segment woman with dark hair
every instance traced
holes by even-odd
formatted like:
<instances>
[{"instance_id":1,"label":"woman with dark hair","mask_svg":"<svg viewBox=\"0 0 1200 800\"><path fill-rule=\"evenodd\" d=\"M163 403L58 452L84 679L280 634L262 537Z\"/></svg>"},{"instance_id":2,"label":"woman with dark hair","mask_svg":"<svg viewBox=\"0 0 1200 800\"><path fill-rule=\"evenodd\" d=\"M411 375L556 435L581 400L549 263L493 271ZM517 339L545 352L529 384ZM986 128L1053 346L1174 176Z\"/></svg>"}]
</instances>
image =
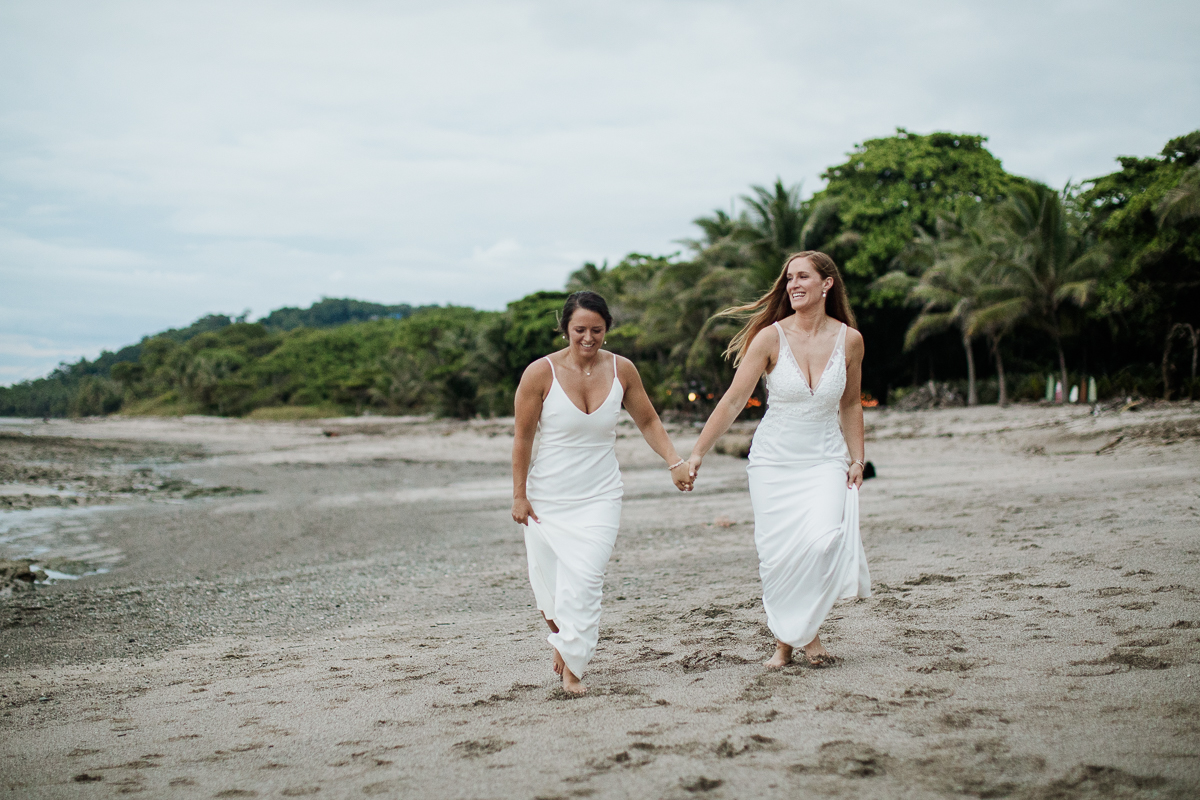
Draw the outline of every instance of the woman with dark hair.
<instances>
[{"instance_id":1,"label":"woman with dark hair","mask_svg":"<svg viewBox=\"0 0 1200 800\"><path fill-rule=\"evenodd\" d=\"M568 346L527 366L516 393L513 459L514 498L511 517L525 527L530 580L539 610L552 632L548 639L554 650L553 670L562 677L562 689L573 694L586 691L580 680L597 644L604 574L619 527L623 487L615 452L616 428L622 403L654 451L667 462L673 482L682 491L690 490L692 482L686 462L676 453L631 361L600 349L613 320L603 297L587 290L567 297L559 326ZM530 466L534 436L540 427L541 439L536 458Z\"/></svg>"},{"instance_id":2,"label":"woman with dark hair","mask_svg":"<svg viewBox=\"0 0 1200 800\"><path fill-rule=\"evenodd\" d=\"M753 437L748 472L767 622L776 639L776 652L765 666L776 669L792 662L793 650L799 647L812 667L835 663L817 635L819 627L837 599L870 596L870 579L858 524L858 492L865 468L864 427L860 393L863 338L856 329L840 273L830 257L814 250L789 255L773 288L754 303L721 312L722 316L750 314L747 324L732 340L725 357L732 356L737 369L733 382L712 413L689 459L694 479L705 454L744 409L760 377L765 375L769 406Z\"/></svg>"}]
</instances>

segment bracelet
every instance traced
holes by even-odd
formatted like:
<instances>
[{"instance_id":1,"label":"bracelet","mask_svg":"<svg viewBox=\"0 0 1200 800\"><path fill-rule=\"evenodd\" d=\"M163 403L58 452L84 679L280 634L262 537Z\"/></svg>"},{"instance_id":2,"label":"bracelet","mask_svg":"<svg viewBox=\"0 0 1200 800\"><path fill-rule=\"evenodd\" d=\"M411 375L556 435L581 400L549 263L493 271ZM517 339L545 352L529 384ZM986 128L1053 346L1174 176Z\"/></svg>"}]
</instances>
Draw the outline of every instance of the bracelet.
<instances>
[{"instance_id":1,"label":"bracelet","mask_svg":"<svg viewBox=\"0 0 1200 800\"><path fill-rule=\"evenodd\" d=\"M855 465L862 466L865 470L866 463L863 461L858 460L854 460L853 462L852 460L852 466Z\"/></svg>"},{"instance_id":2,"label":"bracelet","mask_svg":"<svg viewBox=\"0 0 1200 800\"><path fill-rule=\"evenodd\" d=\"M683 464L687 463L685 459L680 459L679 461L672 465L668 467L668 471L672 471L679 466L683 465Z\"/></svg>"}]
</instances>

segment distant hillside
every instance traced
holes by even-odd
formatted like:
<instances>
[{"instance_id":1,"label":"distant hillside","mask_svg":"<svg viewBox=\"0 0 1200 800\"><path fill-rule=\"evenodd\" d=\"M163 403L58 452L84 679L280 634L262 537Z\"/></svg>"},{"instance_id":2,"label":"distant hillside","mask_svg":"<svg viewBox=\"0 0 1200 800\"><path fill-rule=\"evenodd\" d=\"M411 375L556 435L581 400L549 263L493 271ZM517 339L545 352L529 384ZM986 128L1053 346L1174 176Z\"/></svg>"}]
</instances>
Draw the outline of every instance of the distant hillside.
<instances>
[{"instance_id":1,"label":"distant hillside","mask_svg":"<svg viewBox=\"0 0 1200 800\"><path fill-rule=\"evenodd\" d=\"M407 304L387 305L350 299L324 298L306 309L283 307L274 311L257 321L270 331L289 331L301 327L318 329L336 327L347 323L367 321L378 319L405 319L418 309Z\"/></svg>"},{"instance_id":2,"label":"distant hillside","mask_svg":"<svg viewBox=\"0 0 1200 800\"><path fill-rule=\"evenodd\" d=\"M225 314L209 314L182 328L173 328L144 337L140 342L126 346L115 352L105 350L94 360L82 359L78 362L61 364L46 377L0 388L0 416L63 416L82 413L110 413L121 407L121 400L113 393L80 391L86 387L102 385L111 378L113 367L121 363L135 364L141 360L147 343L153 340L165 340L182 345L205 333L215 333L245 320ZM273 311L257 322L270 332L286 332L300 328L327 329L351 323L382 319L405 319L421 308L406 304L388 305L345 298L323 298L307 308L285 307Z\"/></svg>"}]
</instances>

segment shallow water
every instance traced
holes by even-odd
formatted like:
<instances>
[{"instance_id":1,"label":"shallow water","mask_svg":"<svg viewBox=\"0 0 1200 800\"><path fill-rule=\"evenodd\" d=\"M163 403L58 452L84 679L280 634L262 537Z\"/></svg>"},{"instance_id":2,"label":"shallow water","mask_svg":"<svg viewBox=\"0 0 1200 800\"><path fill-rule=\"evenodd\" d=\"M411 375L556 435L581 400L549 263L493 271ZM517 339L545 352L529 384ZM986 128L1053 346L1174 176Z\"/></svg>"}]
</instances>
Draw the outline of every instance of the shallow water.
<instances>
[{"instance_id":1,"label":"shallow water","mask_svg":"<svg viewBox=\"0 0 1200 800\"><path fill-rule=\"evenodd\" d=\"M41 566L51 581L73 579L86 574L104 573L124 561L125 553L107 542L116 512L124 511L128 506L104 506L83 508L44 508L0 512L0 558L31 561L41 564L55 564L59 562L72 562L87 566L71 574Z\"/></svg>"}]
</instances>

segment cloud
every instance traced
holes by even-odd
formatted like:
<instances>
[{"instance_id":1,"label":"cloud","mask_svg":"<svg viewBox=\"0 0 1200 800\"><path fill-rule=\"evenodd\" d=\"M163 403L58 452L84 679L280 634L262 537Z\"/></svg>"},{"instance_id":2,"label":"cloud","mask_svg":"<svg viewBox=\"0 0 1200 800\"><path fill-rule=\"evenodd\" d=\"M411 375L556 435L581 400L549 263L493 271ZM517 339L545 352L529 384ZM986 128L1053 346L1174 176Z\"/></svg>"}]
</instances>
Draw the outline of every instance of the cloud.
<instances>
[{"instance_id":1,"label":"cloud","mask_svg":"<svg viewBox=\"0 0 1200 800\"><path fill-rule=\"evenodd\" d=\"M307 304L325 294L410 303L453 302L495 308L532 290L558 287L583 260L619 259L625 252L673 252L694 218L777 176L816 191L821 172L864 138L887 135L897 126L985 133L1008 169L1057 184L1110 171L1118 153L1149 154L1192 127L1200 93L1200 10L1182 1L1143 6L1117 2L907 3L688 2L667 0L597 6L541 2L354 3L300 2L162 4L141 0L111 3L48 0L0 5L0 161L0 334L44 337L71 348L121 345L162 327L185 324L203 313Z\"/></svg>"}]
</instances>

